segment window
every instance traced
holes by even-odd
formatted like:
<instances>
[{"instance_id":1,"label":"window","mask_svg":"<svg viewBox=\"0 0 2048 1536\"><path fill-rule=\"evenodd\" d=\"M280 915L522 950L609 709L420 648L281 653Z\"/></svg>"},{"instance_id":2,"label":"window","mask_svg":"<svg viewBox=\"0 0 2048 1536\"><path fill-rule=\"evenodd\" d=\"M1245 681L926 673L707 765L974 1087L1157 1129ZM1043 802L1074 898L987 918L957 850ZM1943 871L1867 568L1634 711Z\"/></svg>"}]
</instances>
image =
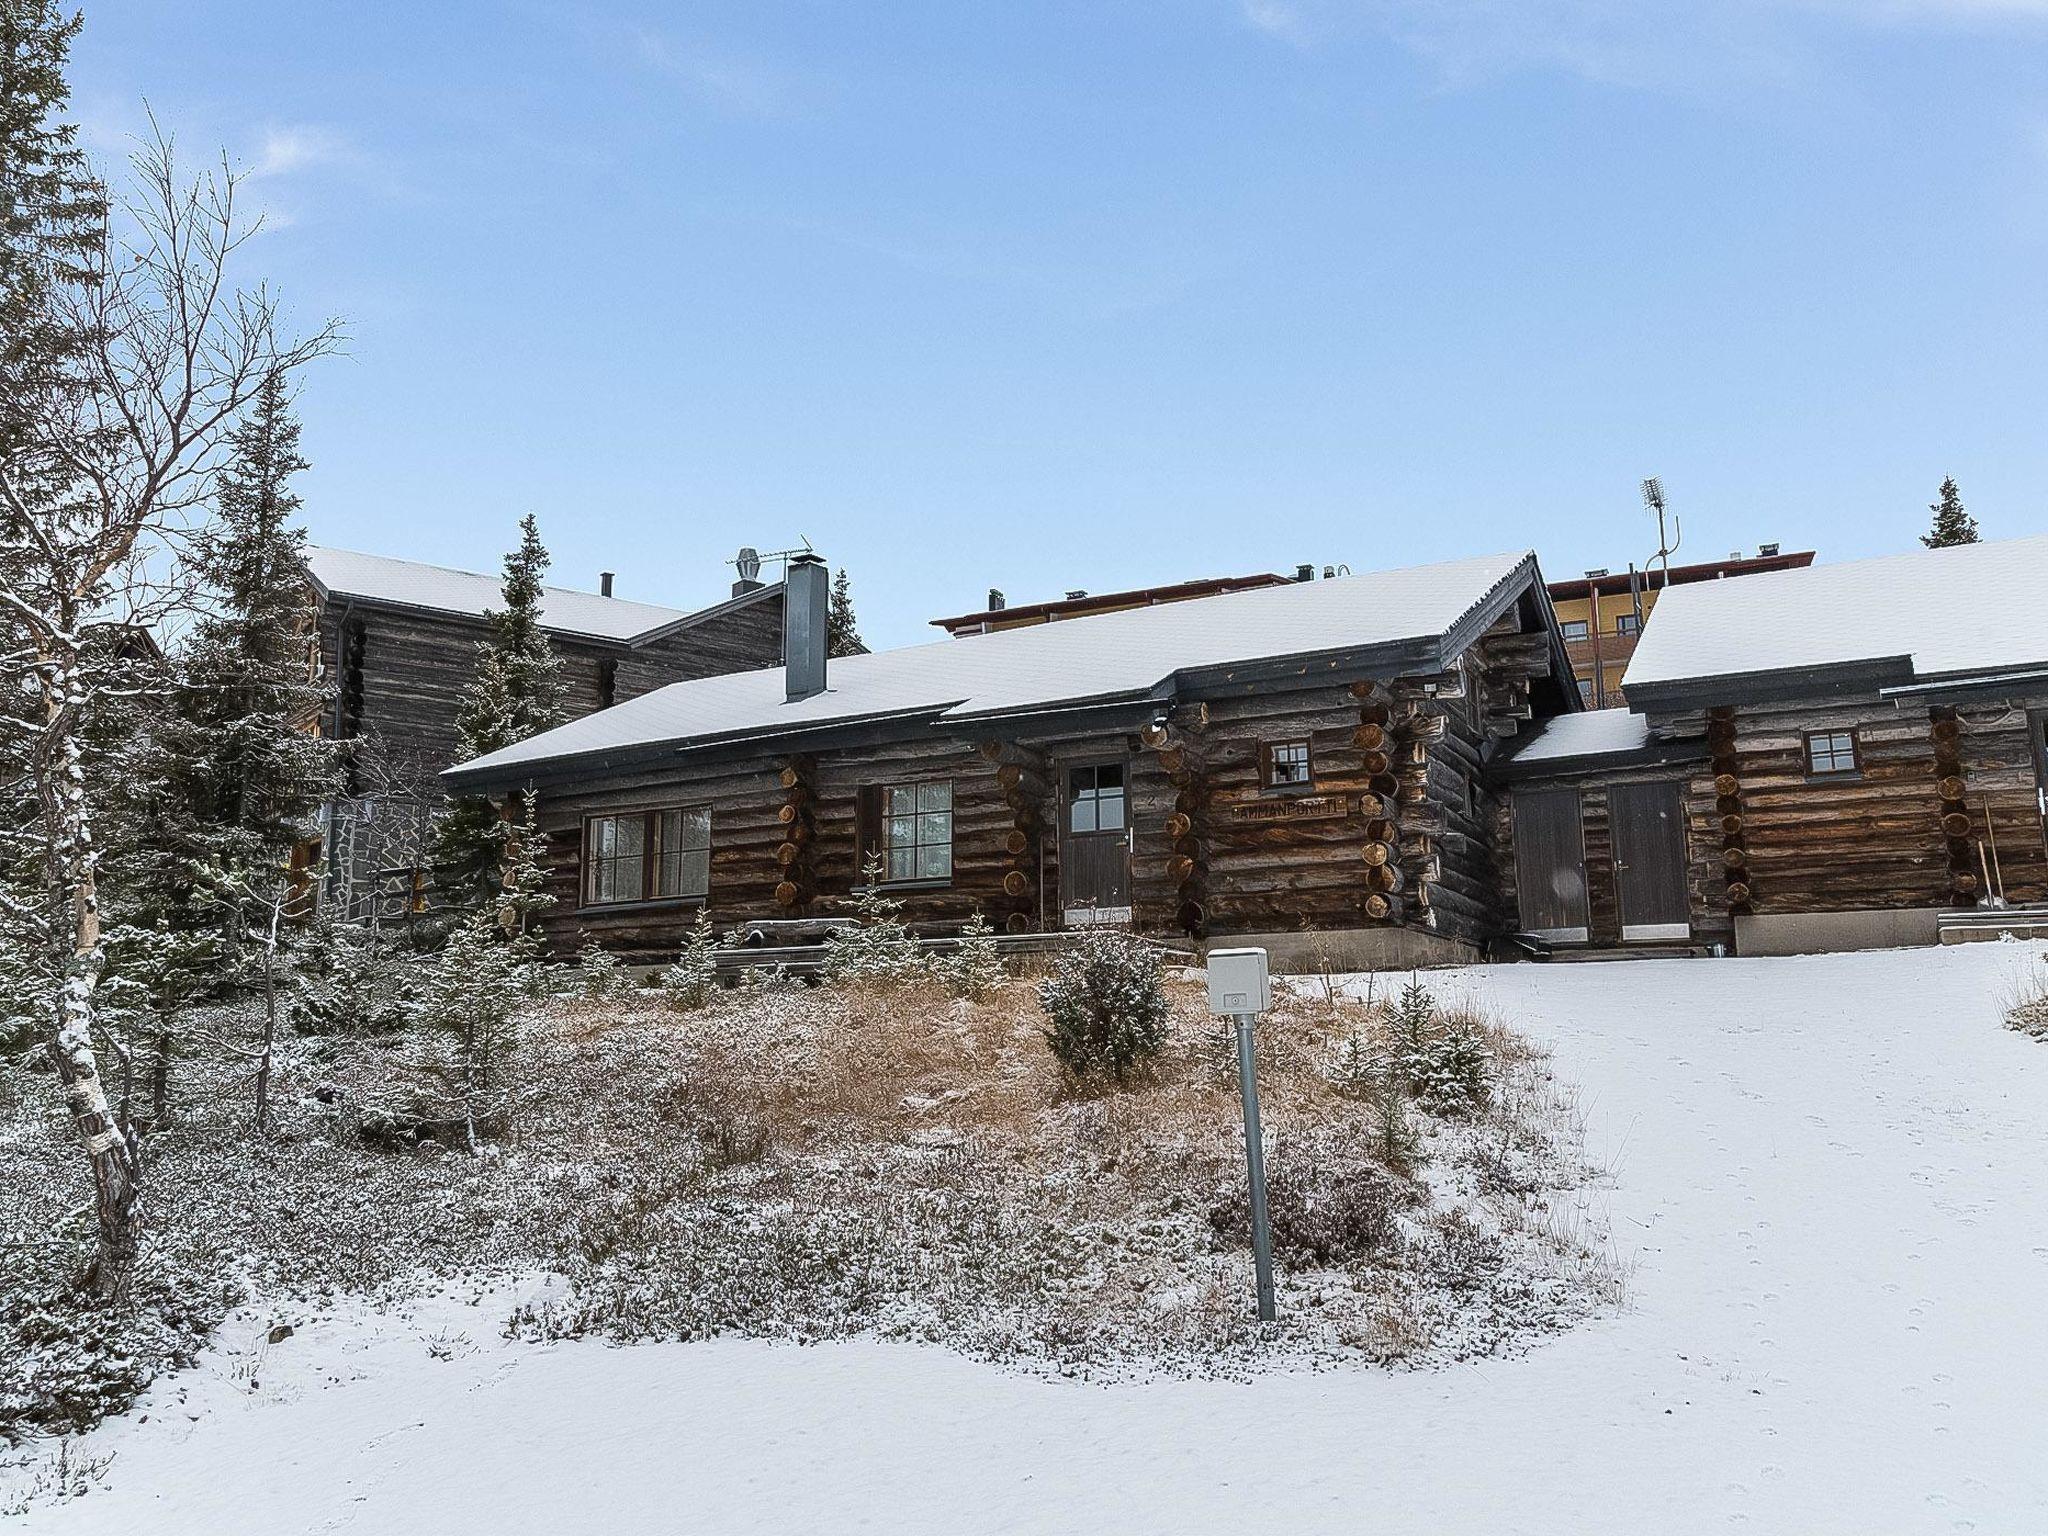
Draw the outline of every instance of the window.
<instances>
[{"instance_id":1,"label":"window","mask_svg":"<svg viewBox=\"0 0 2048 1536\"><path fill-rule=\"evenodd\" d=\"M631 812L592 818L586 823L584 897L586 906L705 897L708 890L710 819L708 807L689 807Z\"/></svg>"},{"instance_id":2,"label":"window","mask_svg":"<svg viewBox=\"0 0 2048 1536\"><path fill-rule=\"evenodd\" d=\"M1640 632L1641 622L1640 616L1632 612L1617 614L1614 627L1616 635L1632 635Z\"/></svg>"},{"instance_id":3,"label":"window","mask_svg":"<svg viewBox=\"0 0 2048 1536\"><path fill-rule=\"evenodd\" d=\"M882 848L886 879L891 882L949 880L952 873L953 802L950 781L932 781L886 786L883 792Z\"/></svg>"},{"instance_id":4,"label":"window","mask_svg":"<svg viewBox=\"0 0 2048 1536\"><path fill-rule=\"evenodd\" d=\"M1308 740L1293 740L1271 743L1264 748L1264 785L1269 788L1308 788L1312 783L1311 749Z\"/></svg>"},{"instance_id":5,"label":"window","mask_svg":"<svg viewBox=\"0 0 2048 1536\"><path fill-rule=\"evenodd\" d=\"M1121 832L1125 828L1127 803L1124 766L1120 763L1075 767L1069 774L1069 831L1080 834Z\"/></svg>"},{"instance_id":6,"label":"window","mask_svg":"<svg viewBox=\"0 0 2048 1536\"><path fill-rule=\"evenodd\" d=\"M1577 681L1577 689L1582 703L1589 705L1594 704L1594 688L1592 679L1580 678Z\"/></svg>"},{"instance_id":7,"label":"window","mask_svg":"<svg viewBox=\"0 0 2048 1536\"><path fill-rule=\"evenodd\" d=\"M611 708L616 702L616 686L617 660L613 657L603 657L598 660L597 671L598 709Z\"/></svg>"},{"instance_id":8,"label":"window","mask_svg":"<svg viewBox=\"0 0 2048 1536\"><path fill-rule=\"evenodd\" d=\"M1859 770L1857 740L1854 731L1808 733L1805 737L1808 776L1852 774Z\"/></svg>"},{"instance_id":9,"label":"window","mask_svg":"<svg viewBox=\"0 0 2048 1536\"><path fill-rule=\"evenodd\" d=\"M1566 641L1585 641L1589 636L1589 623L1584 620L1562 621L1561 626L1563 637Z\"/></svg>"}]
</instances>

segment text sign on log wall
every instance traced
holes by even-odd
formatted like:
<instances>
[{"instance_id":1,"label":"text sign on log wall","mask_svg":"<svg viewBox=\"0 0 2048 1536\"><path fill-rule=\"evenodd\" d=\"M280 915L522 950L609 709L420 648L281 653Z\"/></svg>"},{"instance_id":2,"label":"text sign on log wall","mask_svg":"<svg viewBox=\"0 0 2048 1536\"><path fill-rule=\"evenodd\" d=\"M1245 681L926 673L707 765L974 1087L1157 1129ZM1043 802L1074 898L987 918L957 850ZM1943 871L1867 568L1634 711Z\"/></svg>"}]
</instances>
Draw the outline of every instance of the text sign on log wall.
<instances>
[{"instance_id":1,"label":"text sign on log wall","mask_svg":"<svg viewBox=\"0 0 2048 1536\"><path fill-rule=\"evenodd\" d=\"M1282 821L1336 819L1349 813L1349 800L1346 796L1313 795L1241 803L1231 807L1234 819L1250 821Z\"/></svg>"}]
</instances>

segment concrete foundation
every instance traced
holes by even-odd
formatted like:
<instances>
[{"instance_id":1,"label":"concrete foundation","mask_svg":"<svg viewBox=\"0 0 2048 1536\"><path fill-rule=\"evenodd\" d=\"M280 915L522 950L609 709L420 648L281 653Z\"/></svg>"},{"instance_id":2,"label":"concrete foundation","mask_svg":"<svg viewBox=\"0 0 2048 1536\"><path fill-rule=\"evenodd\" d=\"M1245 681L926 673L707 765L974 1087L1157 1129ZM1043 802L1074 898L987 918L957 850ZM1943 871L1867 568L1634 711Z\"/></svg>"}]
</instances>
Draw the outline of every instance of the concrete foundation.
<instances>
[{"instance_id":1,"label":"concrete foundation","mask_svg":"<svg viewBox=\"0 0 2048 1536\"><path fill-rule=\"evenodd\" d=\"M1267 949L1270 971L1280 974L1313 974L1326 968L1340 972L1405 970L1474 963L1484 957L1477 948L1458 940L1424 932L1392 927L1374 929L1306 932L1294 931L1217 935L1202 946L1204 956L1210 946L1222 948L1258 947Z\"/></svg>"},{"instance_id":2,"label":"concrete foundation","mask_svg":"<svg viewBox=\"0 0 2048 1536\"><path fill-rule=\"evenodd\" d=\"M1869 909L1844 912L1750 915L1735 917L1735 953L1744 956L1795 955L1934 945L1939 940L1936 909Z\"/></svg>"}]
</instances>

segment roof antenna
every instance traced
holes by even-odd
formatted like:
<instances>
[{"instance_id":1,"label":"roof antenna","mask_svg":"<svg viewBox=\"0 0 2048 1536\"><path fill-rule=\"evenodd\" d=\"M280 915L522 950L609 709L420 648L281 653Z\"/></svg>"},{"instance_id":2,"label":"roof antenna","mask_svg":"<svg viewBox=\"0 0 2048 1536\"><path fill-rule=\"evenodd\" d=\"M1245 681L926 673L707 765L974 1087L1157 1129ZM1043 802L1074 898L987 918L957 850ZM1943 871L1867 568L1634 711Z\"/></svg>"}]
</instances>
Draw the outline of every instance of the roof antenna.
<instances>
[{"instance_id":1,"label":"roof antenna","mask_svg":"<svg viewBox=\"0 0 2048 1536\"><path fill-rule=\"evenodd\" d=\"M1679 519L1673 513L1668 532L1666 525L1666 497L1660 478L1654 476L1643 480L1641 487L1645 507L1655 512L1658 521L1659 543L1657 551L1644 562L1645 577L1659 560L1663 566L1663 580L1656 585L1669 586L1670 555L1676 552L1682 542L1682 529Z\"/></svg>"}]
</instances>

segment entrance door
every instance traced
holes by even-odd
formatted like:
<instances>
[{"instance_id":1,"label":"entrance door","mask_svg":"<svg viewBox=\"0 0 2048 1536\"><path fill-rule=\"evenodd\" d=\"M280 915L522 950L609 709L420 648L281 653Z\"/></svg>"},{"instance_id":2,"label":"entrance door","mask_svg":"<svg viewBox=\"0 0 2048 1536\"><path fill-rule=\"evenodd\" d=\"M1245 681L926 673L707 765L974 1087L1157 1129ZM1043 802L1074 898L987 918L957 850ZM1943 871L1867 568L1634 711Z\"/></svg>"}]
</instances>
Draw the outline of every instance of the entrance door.
<instances>
[{"instance_id":1,"label":"entrance door","mask_svg":"<svg viewBox=\"0 0 2048 1536\"><path fill-rule=\"evenodd\" d=\"M1514 795L1514 859L1520 919L1523 931L1552 942L1584 943L1589 936L1580 793L1576 789L1517 790Z\"/></svg>"},{"instance_id":2,"label":"entrance door","mask_svg":"<svg viewBox=\"0 0 2048 1536\"><path fill-rule=\"evenodd\" d=\"M1674 782L1616 784L1609 787L1609 800L1623 941L1682 939L1690 936L1686 875L1685 834L1680 785Z\"/></svg>"},{"instance_id":3,"label":"entrance door","mask_svg":"<svg viewBox=\"0 0 2048 1536\"><path fill-rule=\"evenodd\" d=\"M1131 854L1126 765L1119 761L1069 767L1066 775L1060 868L1061 900L1064 921L1068 926L1129 922L1132 917L1130 868Z\"/></svg>"}]
</instances>

